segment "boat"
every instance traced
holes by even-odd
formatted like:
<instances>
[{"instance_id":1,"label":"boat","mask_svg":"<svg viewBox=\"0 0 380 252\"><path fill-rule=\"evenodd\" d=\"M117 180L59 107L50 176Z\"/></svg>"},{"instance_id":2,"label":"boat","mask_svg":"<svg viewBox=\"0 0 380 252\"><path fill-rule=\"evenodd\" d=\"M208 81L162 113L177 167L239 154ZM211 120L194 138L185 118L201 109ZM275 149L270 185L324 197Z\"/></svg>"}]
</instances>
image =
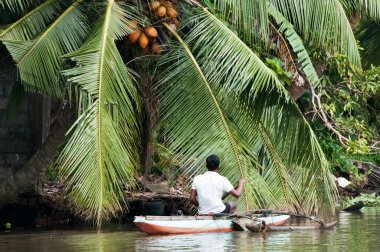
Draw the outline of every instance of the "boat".
<instances>
[{"instance_id":1,"label":"boat","mask_svg":"<svg viewBox=\"0 0 380 252\"><path fill-rule=\"evenodd\" d=\"M365 206L365 202L363 201L357 201L359 202L355 202L344 208L343 207L343 211L350 212L352 212L361 211L359 210Z\"/></svg>"},{"instance_id":2,"label":"boat","mask_svg":"<svg viewBox=\"0 0 380 252\"><path fill-rule=\"evenodd\" d=\"M184 234L197 233L220 232L228 232L235 231L233 218L224 218L213 216L135 216L134 224L141 230L149 234ZM260 217L255 218L259 221L264 221L267 226L279 226L284 224L290 217L289 215L278 215L280 216Z\"/></svg>"}]
</instances>

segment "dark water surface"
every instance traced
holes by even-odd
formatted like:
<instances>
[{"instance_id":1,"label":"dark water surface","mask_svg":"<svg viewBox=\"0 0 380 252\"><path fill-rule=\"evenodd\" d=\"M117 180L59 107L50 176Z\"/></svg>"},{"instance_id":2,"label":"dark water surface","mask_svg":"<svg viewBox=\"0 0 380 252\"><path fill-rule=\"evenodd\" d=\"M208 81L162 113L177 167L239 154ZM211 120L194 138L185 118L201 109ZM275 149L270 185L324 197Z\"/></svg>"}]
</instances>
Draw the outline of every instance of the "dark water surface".
<instances>
[{"instance_id":1,"label":"dark water surface","mask_svg":"<svg viewBox=\"0 0 380 252\"><path fill-rule=\"evenodd\" d=\"M131 227L127 227L117 231L104 231L100 232L75 230L31 231L23 231L1 232L0 237L0 251L37 251L41 252L98 251L102 252L115 251L239 251L356 251L380 251L380 208L363 208L360 213L349 213L341 212L338 217L339 221L338 226L331 230L318 230L275 232L264 234L256 234L248 232L214 233L183 235L159 236L149 236Z\"/></svg>"}]
</instances>

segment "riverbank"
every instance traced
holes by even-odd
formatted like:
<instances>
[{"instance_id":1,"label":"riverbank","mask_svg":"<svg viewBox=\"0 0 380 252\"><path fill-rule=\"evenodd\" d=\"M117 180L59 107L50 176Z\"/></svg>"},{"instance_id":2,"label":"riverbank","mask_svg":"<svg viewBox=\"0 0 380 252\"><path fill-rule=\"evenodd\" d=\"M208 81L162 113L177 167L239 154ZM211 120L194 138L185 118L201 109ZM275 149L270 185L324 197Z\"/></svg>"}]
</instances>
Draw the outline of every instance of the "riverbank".
<instances>
[{"instance_id":1,"label":"riverbank","mask_svg":"<svg viewBox=\"0 0 380 252\"><path fill-rule=\"evenodd\" d=\"M12 228L38 228L59 226L63 227L92 226L92 224L83 219L79 218L67 209L63 196L63 186L56 182L45 182L41 188L39 197L31 198L31 204L14 204L7 206L0 210L0 223L3 224L0 230L7 230L4 224L9 223ZM180 181L171 184L162 176L151 176L143 182L140 178L138 190L132 191L125 187L125 198L129 209L117 218L109 220L109 224L121 224L132 223L134 215L172 215L181 214L190 215L195 211L188 199L188 194ZM379 192L374 189L370 189L367 187L356 188L352 183L344 188L337 184L342 202L348 199L353 199L358 196L364 194L375 194Z\"/></svg>"}]
</instances>

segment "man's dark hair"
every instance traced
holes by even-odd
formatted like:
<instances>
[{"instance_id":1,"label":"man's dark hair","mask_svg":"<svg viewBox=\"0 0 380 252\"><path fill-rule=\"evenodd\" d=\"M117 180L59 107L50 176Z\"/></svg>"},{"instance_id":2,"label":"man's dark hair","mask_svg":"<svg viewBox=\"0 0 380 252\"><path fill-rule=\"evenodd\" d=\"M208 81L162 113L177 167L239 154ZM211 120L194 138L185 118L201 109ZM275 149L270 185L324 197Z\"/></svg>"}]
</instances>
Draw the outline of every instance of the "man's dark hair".
<instances>
[{"instance_id":1,"label":"man's dark hair","mask_svg":"<svg viewBox=\"0 0 380 252\"><path fill-rule=\"evenodd\" d=\"M215 171L219 166L220 161L218 156L217 156L213 154L213 155L208 156L206 160L206 165L208 170L211 171Z\"/></svg>"}]
</instances>

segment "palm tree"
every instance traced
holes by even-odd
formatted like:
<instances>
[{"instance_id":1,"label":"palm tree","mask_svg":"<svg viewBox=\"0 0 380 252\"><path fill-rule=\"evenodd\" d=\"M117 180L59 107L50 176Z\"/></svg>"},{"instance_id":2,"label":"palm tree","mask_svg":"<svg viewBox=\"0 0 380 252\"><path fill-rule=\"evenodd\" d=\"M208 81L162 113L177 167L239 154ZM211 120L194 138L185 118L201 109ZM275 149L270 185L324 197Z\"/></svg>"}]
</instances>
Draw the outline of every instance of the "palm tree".
<instances>
[{"instance_id":1,"label":"palm tree","mask_svg":"<svg viewBox=\"0 0 380 252\"><path fill-rule=\"evenodd\" d=\"M212 152L222 157L221 173L233 182L244 176L248 182L238 203L241 211L255 208L270 207L315 214L331 213L336 199L336 188L331 178L326 159L310 126L276 74L266 66L257 48L268 50L273 33L278 34L286 51L286 58L294 75L304 75L313 87L320 83L306 48L317 47L321 50L345 54L353 68L361 69L361 62L358 47L343 6L339 0L206 0L160 1L165 6L170 6L180 13L180 30L170 24L174 19L169 16L158 18L152 8L147 8L147 1L81 0L72 1L46 0L33 1L1 0L0 5L4 27L0 32L1 41L11 55L18 68L22 86L28 92L39 92L76 103L78 118L68 133L64 148L56 162L66 183L67 197L71 207L78 214L100 223L125 207L122 188L124 183L132 185L140 166L139 155L142 147L147 109L143 82L148 79L154 80L147 84L158 104L159 120L155 128L168 148L172 150L189 178L201 172L205 158ZM126 42L127 36L141 26L145 27L153 25L160 31L159 41L163 50L159 56L142 56L133 45ZM380 1L358 0L362 10L379 19ZM124 62L134 60L127 67Z\"/></svg>"}]
</instances>

